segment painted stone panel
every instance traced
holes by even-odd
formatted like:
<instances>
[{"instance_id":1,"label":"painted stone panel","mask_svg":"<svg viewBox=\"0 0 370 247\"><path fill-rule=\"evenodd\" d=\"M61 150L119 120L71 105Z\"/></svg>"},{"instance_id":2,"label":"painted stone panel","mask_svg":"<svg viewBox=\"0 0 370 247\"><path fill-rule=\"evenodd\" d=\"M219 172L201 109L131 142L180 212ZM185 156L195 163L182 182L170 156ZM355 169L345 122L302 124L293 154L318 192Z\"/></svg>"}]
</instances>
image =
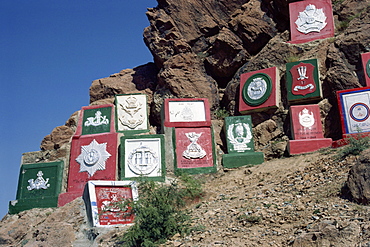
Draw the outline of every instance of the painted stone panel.
<instances>
[{"instance_id":1,"label":"painted stone panel","mask_svg":"<svg viewBox=\"0 0 370 247\"><path fill-rule=\"evenodd\" d=\"M164 126L169 127L200 127L211 126L210 109L208 99L204 98L185 98L181 99L165 99L164 104Z\"/></svg>"},{"instance_id":2,"label":"painted stone panel","mask_svg":"<svg viewBox=\"0 0 370 247\"><path fill-rule=\"evenodd\" d=\"M70 161L68 180L68 187L67 192L79 191L83 191L85 184L90 180L116 180L117 170L117 133L111 133L109 134L102 134L98 135L82 136L79 138L72 138Z\"/></svg>"},{"instance_id":3,"label":"painted stone panel","mask_svg":"<svg viewBox=\"0 0 370 247\"><path fill-rule=\"evenodd\" d=\"M262 111L271 108L277 108L279 103L280 97L279 84L278 75L278 71L276 67L245 73L240 76L239 110L242 114L246 114L251 112Z\"/></svg>"},{"instance_id":4,"label":"painted stone panel","mask_svg":"<svg viewBox=\"0 0 370 247\"><path fill-rule=\"evenodd\" d=\"M308 139L323 138L323 130L320 115L320 110L318 105L300 105L298 106L291 106L290 111L292 131L292 135L295 140L300 139Z\"/></svg>"},{"instance_id":5,"label":"painted stone panel","mask_svg":"<svg viewBox=\"0 0 370 247\"><path fill-rule=\"evenodd\" d=\"M131 207L128 204L124 210L122 206L138 199L138 193L136 185L136 182L120 181L89 181L88 184L89 199L90 205L90 219L94 226L107 227L112 226L132 224L134 220L134 214Z\"/></svg>"},{"instance_id":6,"label":"painted stone panel","mask_svg":"<svg viewBox=\"0 0 370 247\"><path fill-rule=\"evenodd\" d=\"M330 0L308 0L304 1L294 2L289 4L290 22L291 42L296 44L303 43L319 39L322 39L334 36L334 22L333 15L332 4Z\"/></svg>"},{"instance_id":7,"label":"painted stone panel","mask_svg":"<svg viewBox=\"0 0 370 247\"><path fill-rule=\"evenodd\" d=\"M362 62L364 73L365 78L366 82L366 86L369 87L370 85L370 52L362 54L361 53Z\"/></svg>"},{"instance_id":8,"label":"painted stone panel","mask_svg":"<svg viewBox=\"0 0 370 247\"><path fill-rule=\"evenodd\" d=\"M133 136L129 137L125 136L121 137L121 176L120 176L122 180L131 179L135 179L141 176L141 179L161 181L164 181L165 175L165 162L164 139L164 135L142 135L138 136Z\"/></svg>"},{"instance_id":9,"label":"painted stone panel","mask_svg":"<svg viewBox=\"0 0 370 247\"><path fill-rule=\"evenodd\" d=\"M250 114L245 116L225 117L225 129L227 144L228 153L233 153L254 152L254 145L252 129L252 123Z\"/></svg>"},{"instance_id":10,"label":"painted stone panel","mask_svg":"<svg viewBox=\"0 0 370 247\"><path fill-rule=\"evenodd\" d=\"M215 167L215 162L214 145L213 138L212 129L208 127L202 127L198 128L175 128L175 145L176 165L175 170L179 171L180 169L186 172L193 173L213 172Z\"/></svg>"},{"instance_id":11,"label":"painted stone panel","mask_svg":"<svg viewBox=\"0 0 370 247\"><path fill-rule=\"evenodd\" d=\"M370 131L370 117L369 119L370 111L370 87L364 87L362 88L358 88L346 90L338 91L337 94L338 102L341 116L342 130L342 134L351 134Z\"/></svg>"},{"instance_id":12,"label":"painted stone panel","mask_svg":"<svg viewBox=\"0 0 370 247\"><path fill-rule=\"evenodd\" d=\"M20 170L16 200L11 202L9 208L10 213L16 213L25 210L38 207L57 207L58 198L61 188L61 183L63 175L63 164L62 160L57 162L26 164L22 165Z\"/></svg>"},{"instance_id":13,"label":"painted stone panel","mask_svg":"<svg viewBox=\"0 0 370 247\"><path fill-rule=\"evenodd\" d=\"M303 103L318 101L322 98L322 93L321 84L319 78L318 62L316 58L308 60L293 62L286 64L287 91L288 100L290 104Z\"/></svg>"},{"instance_id":14,"label":"painted stone panel","mask_svg":"<svg viewBox=\"0 0 370 247\"><path fill-rule=\"evenodd\" d=\"M124 132L128 134L141 133L149 131L148 119L147 102L147 96L144 94L124 94L120 95L116 95L115 99L116 101L117 128L117 132Z\"/></svg>"},{"instance_id":15,"label":"painted stone panel","mask_svg":"<svg viewBox=\"0 0 370 247\"><path fill-rule=\"evenodd\" d=\"M89 106L82 107L77 128L75 134L76 136L85 135L115 132L114 115L114 104L103 104L105 105Z\"/></svg>"}]
</instances>

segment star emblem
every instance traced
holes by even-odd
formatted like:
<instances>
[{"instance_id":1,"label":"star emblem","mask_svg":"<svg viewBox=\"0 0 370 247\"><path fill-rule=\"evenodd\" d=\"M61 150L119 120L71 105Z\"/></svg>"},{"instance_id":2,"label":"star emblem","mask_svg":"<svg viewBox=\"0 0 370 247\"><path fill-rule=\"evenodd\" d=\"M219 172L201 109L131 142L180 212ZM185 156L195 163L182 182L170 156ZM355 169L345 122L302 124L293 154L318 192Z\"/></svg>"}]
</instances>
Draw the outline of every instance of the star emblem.
<instances>
[{"instance_id":1,"label":"star emblem","mask_svg":"<svg viewBox=\"0 0 370 247\"><path fill-rule=\"evenodd\" d=\"M78 172L88 172L89 176L93 176L97 170L105 170L106 166L106 161L111 155L106 151L107 143L104 143L100 144L94 139L90 144L85 146L81 146L81 153L76 159L76 160L80 165L80 171Z\"/></svg>"}]
</instances>

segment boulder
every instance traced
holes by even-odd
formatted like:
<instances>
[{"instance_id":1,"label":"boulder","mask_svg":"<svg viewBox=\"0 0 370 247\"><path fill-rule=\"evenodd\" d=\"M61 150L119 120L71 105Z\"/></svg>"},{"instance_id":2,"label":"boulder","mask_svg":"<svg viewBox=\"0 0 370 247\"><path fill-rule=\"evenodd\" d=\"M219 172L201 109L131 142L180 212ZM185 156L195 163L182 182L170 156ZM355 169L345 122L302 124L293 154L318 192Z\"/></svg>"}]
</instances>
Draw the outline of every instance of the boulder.
<instances>
[{"instance_id":1,"label":"boulder","mask_svg":"<svg viewBox=\"0 0 370 247\"><path fill-rule=\"evenodd\" d=\"M342 194L347 197L348 197L358 203L366 205L370 205L370 149L366 149L362 154L355 165L351 169L348 176L347 182L342 190Z\"/></svg>"}]
</instances>

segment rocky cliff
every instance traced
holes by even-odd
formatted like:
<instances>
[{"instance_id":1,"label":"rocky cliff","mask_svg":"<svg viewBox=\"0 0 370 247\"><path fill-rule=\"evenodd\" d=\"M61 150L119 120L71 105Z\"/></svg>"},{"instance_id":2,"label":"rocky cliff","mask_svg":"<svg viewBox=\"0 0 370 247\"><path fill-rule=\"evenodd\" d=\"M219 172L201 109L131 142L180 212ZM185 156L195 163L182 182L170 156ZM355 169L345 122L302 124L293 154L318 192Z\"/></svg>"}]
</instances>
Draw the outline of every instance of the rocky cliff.
<instances>
[{"instance_id":1,"label":"rocky cliff","mask_svg":"<svg viewBox=\"0 0 370 247\"><path fill-rule=\"evenodd\" d=\"M370 52L370 1L349 0L333 1L333 8L336 30L335 37L301 44L289 44L289 11L288 4L296 1L286 0L192 0L187 1L175 0L158 0L158 6L149 10L146 14L150 23L143 33L144 41L153 56L153 62L130 69L123 70L108 77L93 81L90 90L90 104L113 103L115 94L144 92L148 97L148 104L150 108L150 121L152 132L160 131L160 110L164 98L175 98L200 97L209 99L215 125L222 126L222 121L217 122L217 113L224 109L231 115L239 115L237 107L240 74L275 66L280 71L281 99L278 109L265 112L252 114L256 149L264 152L267 159L281 158L284 154L290 131L286 93L285 64L290 61L317 58L319 62L320 75L323 91L323 98L319 103L326 137L337 139L342 137L335 91L365 86L360 53ZM49 161L68 156L71 135L75 132L78 114L74 112L65 125L57 127L41 142L41 150L25 157L30 162ZM19 234L1 242L14 244L22 242L28 234L26 229L24 234ZM215 128L217 142L220 153L226 149L220 128Z\"/></svg>"}]
</instances>

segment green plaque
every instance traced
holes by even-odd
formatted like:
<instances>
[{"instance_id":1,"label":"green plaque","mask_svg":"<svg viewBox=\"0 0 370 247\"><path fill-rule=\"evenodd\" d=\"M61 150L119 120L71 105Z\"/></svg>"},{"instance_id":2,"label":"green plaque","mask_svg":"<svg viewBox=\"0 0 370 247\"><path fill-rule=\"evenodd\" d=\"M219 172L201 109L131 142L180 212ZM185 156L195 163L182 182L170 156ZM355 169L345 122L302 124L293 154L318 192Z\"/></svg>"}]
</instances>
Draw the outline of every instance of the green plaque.
<instances>
[{"instance_id":1,"label":"green plaque","mask_svg":"<svg viewBox=\"0 0 370 247\"><path fill-rule=\"evenodd\" d=\"M254 152L254 146L252 128L252 121L250 115L243 116L239 116L225 117L225 129L227 144L228 153L235 153Z\"/></svg>"},{"instance_id":2,"label":"green plaque","mask_svg":"<svg viewBox=\"0 0 370 247\"><path fill-rule=\"evenodd\" d=\"M63 173L63 161L56 162L46 163L24 164L22 165L20 171L16 200L9 203L9 213L13 214L25 210L36 208L56 207L58 202L58 196L61 190L61 185Z\"/></svg>"},{"instance_id":3,"label":"green plaque","mask_svg":"<svg viewBox=\"0 0 370 247\"><path fill-rule=\"evenodd\" d=\"M269 75L268 75L264 73L257 73L248 78L242 89L242 95L244 102L248 105L253 106L257 106L262 104L263 103L268 99L271 94L272 88L272 81Z\"/></svg>"},{"instance_id":4,"label":"green plaque","mask_svg":"<svg viewBox=\"0 0 370 247\"><path fill-rule=\"evenodd\" d=\"M110 132L111 120L112 107L102 107L104 108L85 109L83 113L82 131L82 135L95 134Z\"/></svg>"},{"instance_id":5,"label":"green plaque","mask_svg":"<svg viewBox=\"0 0 370 247\"><path fill-rule=\"evenodd\" d=\"M307 60L295 62L287 63L286 66L287 92L288 101L291 103L313 102L321 99L322 95L321 84L319 78L318 62L317 59L310 59L312 60Z\"/></svg>"},{"instance_id":6,"label":"green plaque","mask_svg":"<svg viewBox=\"0 0 370 247\"><path fill-rule=\"evenodd\" d=\"M366 72L368 77L370 78L370 59L369 59L366 64Z\"/></svg>"}]
</instances>

